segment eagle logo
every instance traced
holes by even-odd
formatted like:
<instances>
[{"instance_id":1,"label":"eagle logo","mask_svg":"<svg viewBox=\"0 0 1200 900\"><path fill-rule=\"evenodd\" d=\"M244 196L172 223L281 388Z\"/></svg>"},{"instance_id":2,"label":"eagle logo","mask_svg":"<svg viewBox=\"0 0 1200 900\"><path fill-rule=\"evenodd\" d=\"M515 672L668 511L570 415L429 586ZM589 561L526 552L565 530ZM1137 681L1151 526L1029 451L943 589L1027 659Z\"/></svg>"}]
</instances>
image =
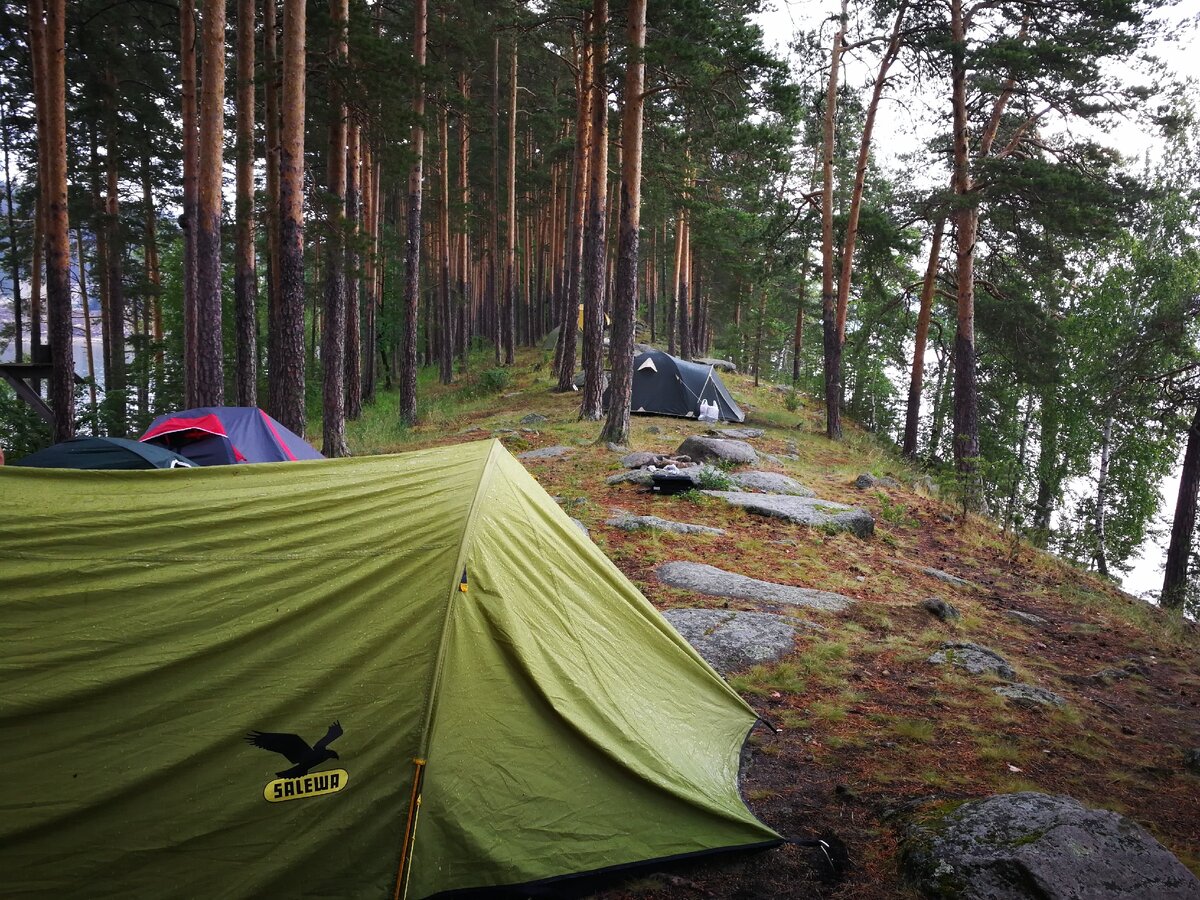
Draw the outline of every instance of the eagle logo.
<instances>
[{"instance_id":1,"label":"eagle logo","mask_svg":"<svg viewBox=\"0 0 1200 900\"><path fill-rule=\"evenodd\" d=\"M335 721L328 729L323 737L311 746L297 734L251 731L245 736L245 740L253 746L280 754L294 765L290 768L276 772L276 778L289 779L301 778L307 775L311 769L331 759L339 759L339 754L328 746L344 734L339 721Z\"/></svg>"}]
</instances>

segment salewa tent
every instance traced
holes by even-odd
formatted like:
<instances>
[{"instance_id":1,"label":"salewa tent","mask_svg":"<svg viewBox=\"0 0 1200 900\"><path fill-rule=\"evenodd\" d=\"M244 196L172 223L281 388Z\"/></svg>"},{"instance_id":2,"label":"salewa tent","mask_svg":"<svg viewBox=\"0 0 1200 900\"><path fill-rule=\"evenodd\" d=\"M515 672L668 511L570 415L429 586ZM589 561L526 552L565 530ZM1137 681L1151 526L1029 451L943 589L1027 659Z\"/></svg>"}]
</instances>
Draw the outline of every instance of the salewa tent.
<instances>
[{"instance_id":1,"label":"salewa tent","mask_svg":"<svg viewBox=\"0 0 1200 900\"><path fill-rule=\"evenodd\" d=\"M196 463L163 447L115 437L103 436L99 437L83 437L55 444L15 461L13 465L30 467L86 469L136 469L194 467Z\"/></svg>"},{"instance_id":2,"label":"salewa tent","mask_svg":"<svg viewBox=\"0 0 1200 900\"><path fill-rule=\"evenodd\" d=\"M698 418L701 412L699 403L703 400L718 407L720 421L744 422L745 415L729 393L713 366L686 361L660 351L647 351L635 356L630 410L634 413Z\"/></svg>"},{"instance_id":3,"label":"salewa tent","mask_svg":"<svg viewBox=\"0 0 1200 900\"><path fill-rule=\"evenodd\" d=\"M274 462L323 459L322 455L304 440L260 409L252 407L211 407L192 409L163 415L155 419L139 440L170 448L202 466L230 465L240 463Z\"/></svg>"},{"instance_id":4,"label":"salewa tent","mask_svg":"<svg viewBox=\"0 0 1200 900\"><path fill-rule=\"evenodd\" d=\"M0 468L6 514L0 521L0 737L7 773L0 781L0 860L5 896L391 898L395 889L412 900L470 889L529 884L651 860L776 844L780 838L746 810L737 788L739 750L756 717L497 441L397 455L273 466L237 466L132 473Z\"/></svg>"}]
</instances>

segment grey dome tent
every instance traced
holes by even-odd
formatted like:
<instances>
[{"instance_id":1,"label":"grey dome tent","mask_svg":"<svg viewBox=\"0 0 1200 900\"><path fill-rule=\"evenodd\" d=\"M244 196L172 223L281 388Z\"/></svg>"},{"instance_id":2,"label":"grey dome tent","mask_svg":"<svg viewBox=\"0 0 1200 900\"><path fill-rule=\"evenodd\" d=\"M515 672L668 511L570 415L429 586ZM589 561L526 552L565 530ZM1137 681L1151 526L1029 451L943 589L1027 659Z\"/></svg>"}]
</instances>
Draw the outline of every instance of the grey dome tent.
<instances>
[{"instance_id":1,"label":"grey dome tent","mask_svg":"<svg viewBox=\"0 0 1200 900\"><path fill-rule=\"evenodd\" d=\"M728 391L713 366L683 360L661 351L649 351L635 355L631 403L631 412L639 414L675 416L693 418L699 418L701 400L717 404L720 420L740 423L745 420L745 415Z\"/></svg>"}]
</instances>

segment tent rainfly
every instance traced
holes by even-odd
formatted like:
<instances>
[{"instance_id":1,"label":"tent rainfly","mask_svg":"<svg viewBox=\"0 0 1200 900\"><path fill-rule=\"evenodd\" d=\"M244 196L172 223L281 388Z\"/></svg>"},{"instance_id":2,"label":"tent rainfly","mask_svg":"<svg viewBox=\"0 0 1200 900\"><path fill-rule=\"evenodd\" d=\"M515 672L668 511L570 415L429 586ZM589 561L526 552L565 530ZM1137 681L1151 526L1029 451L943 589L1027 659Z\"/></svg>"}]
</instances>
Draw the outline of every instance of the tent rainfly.
<instances>
[{"instance_id":1,"label":"tent rainfly","mask_svg":"<svg viewBox=\"0 0 1200 900\"><path fill-rule=\"evenodd\" d=\"M780 837L750 814L737 791L739 751L757 717L498 443L491 441L385 457L141 472L0 469L8 515L0 519L0 734L10 775L0 782L0 863L6 896L198 897L222 897L425 898L514 885L526 888L578 874L727 849L773 846Z\"/></svg>"},{"instance_id":2,"label":"tent rainfly","mask_svg":"<svg viewBox=\"0 0 1200 900\"><path fill-rule=\"evenodd\" d=\"M260 409L253 407L206 407L165 414L155 419L139 440L171 449L202 466L229 465L243 463L276 462L322 459L322 455L303 439Z\"/></svg>"},{"instance_id":3,"label":"tent rainfly","mask_svg":"<svg viewBox=\"0 0 1200 900\"><path fill-rule=\"evenodd\" d=\"M745 420L745 415L729 393L713 366L683 360L661 351L649 351L635 355L631 399L632 413L697 418L701 415L700 405L702 400L709 404L717 404L719 420L740 423Z\"/></svg>"}]
</instances>

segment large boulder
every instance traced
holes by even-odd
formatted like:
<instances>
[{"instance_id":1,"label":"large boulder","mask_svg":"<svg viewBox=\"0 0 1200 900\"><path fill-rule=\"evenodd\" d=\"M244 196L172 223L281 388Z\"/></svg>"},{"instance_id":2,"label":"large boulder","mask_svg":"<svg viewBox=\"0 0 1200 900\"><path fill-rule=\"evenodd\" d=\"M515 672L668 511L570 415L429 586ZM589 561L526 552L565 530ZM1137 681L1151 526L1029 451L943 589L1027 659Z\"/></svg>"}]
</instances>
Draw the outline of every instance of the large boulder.
<instances>
[{"instance_id":1,"label":"large boulder","mask_svg":"<svg viewBox=\"0 0 1200 900\"><path fill-rule=\"evenodd\" d=\"M874 530L875 520L867 510L811 497L719 491L705 491L710 495L724 500L728 503L745 508L749 513L783 519L793 523L836 531L848 531L862 538L870 537Z\"/></svg>"},{"instance_id":2,"label":"large boulder","mask_svg":"<svg viewBox=\"0 0 1200 900\"><path fill-rule=\"evenodd\" d=\"M714 428L709 430L709 435L720 438L743 440L747 440L762 437L764 433L763 429L751 428Z\"/></svg>"},{"instance_id":3,"label":"large boulder","mask_svg":"<svg viewBox=\"0 0 1200 900\"><path fill-rule=\"evenodd\" d=\"M757 491L765 493L806 497L815 497L814 491L801 483L785 475L773 472L758 471L732 472L728 477L739 488L749 491Z\"/></svg>"},{"instance_id":4,"label":"large boulder","mask_svg":"<svg viewBox=\"0 0 1200 900\"><path fill-rule=\"evenodd\" d=\"M1019 706L1027 708L1049 707L1060 708L1064 707L1068 704L1063 697L1045 688L1039 686L1026 684L999 685L993 688L993 692L1009 700Z\"/></svg>"},{"instance_id":5,"label":"large boulder","mask_svg":"<svg viewBox=\"0 0 1200 900\"><path fill-rule=\"evenodd\" d=\"M709 565L690 562L671 562L659 566L656 573L659 581L669 586L714 596L792 605L837 612L848 608L854 601L850 598L835 593L764 581L725 571Z\"/></svg>"},{"instance_id":6,"label":"large boulder","mask_svg":"<svg viewBox=\"0 0 1200 900\"><path fill-rule=\"evenodd\" d=\"M696 461L707 462L722 462L734 464L757 464L758 457L753 447L743 441L732 439L717 438L700 435L692 435L685 439L676 451L677 454L685 455Z\"/></svg>"},{"instance_id":7,"label":"large boulder","mask_svg":"<svg viewBox=\"0 0 1200 900\"><path fill-rule=\"evenodd\" d=\"M942 570L930 567L922 567L921 572L937 580L955 587L964 588L972 587L972 583Z\"/></svg>"},{"instance_id":8,"label":"large boulder","mask_svg":"<svg viewBox=\"0 0 1200 900\"><path fill-rule=\"evenodd\" d=\"M672 609L663 615L679 633L719 672L726 673L753 665L777 661L793 650L797 622L787 617L773 614L726 610L694 609Z\"/></svg>"},{"instance_id":9,"label":"large boulder","mask_svg":"<svg viewBox=\"0 0 1200 900\"><path fill-rule=\"evenodd\" d=\"M927 662L938 664L953 664L974 675L993 674L1007 681L1016 681L1016 672L1006 660L993 650L971 642L944 642L939 650L928 657Z\"/></svg>"},{"instance_id":10,"label":"large boulder","mask_svg":"<svg viewBox=\"0 0 1200 900\"><path fill-rule=\"evenodd\" d=\"M1021 792L968 802L951 812L908 826L901 849L902 867L907 878L925 897L982 900L1120 900L1140 898L1159 900L1200 900L1200 880L1138 824L1113 812L1088 808L1070 797Z\"/></svg>"}]
</instances>

